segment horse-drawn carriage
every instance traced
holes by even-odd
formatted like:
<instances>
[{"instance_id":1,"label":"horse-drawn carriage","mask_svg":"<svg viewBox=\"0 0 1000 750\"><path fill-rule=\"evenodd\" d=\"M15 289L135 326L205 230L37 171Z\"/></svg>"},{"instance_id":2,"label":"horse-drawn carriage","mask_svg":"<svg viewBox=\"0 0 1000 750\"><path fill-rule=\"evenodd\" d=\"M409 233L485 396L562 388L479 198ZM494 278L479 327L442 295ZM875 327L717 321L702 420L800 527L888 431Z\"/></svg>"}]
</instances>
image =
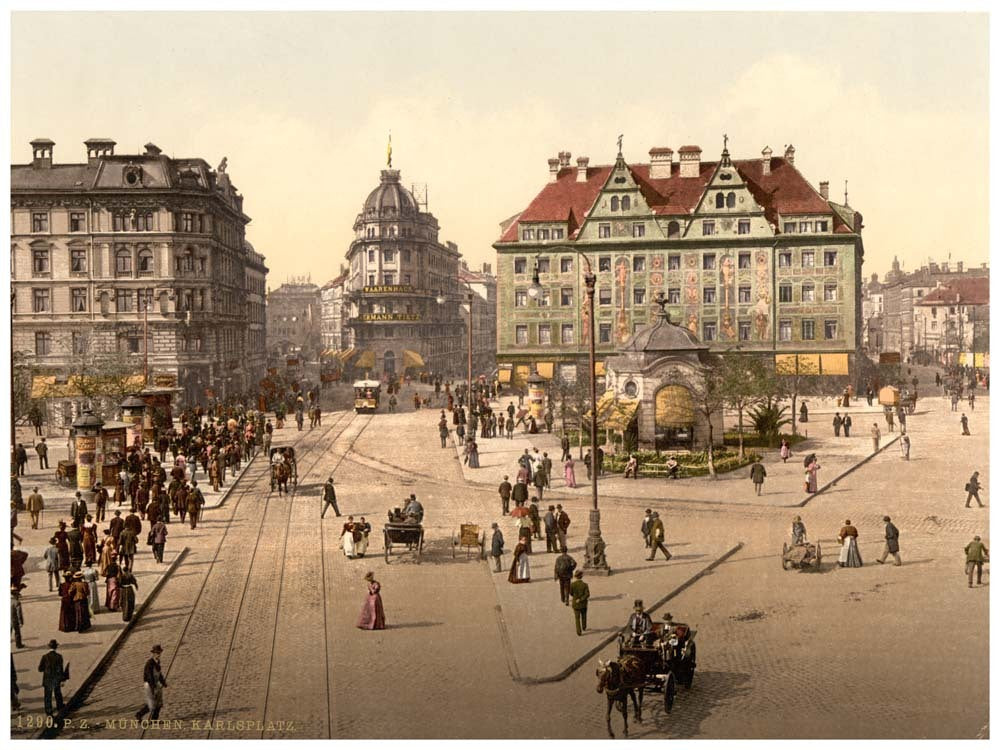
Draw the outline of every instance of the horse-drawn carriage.
<instances>
[{"instance_id":1,"label":"horse-drawn carriage","mask_svg":"<svg viewBox=\"0 0 1000 750\"><path fill-rule=\"evenodd\" d=\"M269 456L271 473L270 482L271 490L279 489L279 491L288 492L288 484L291 483L293 488L297 488L297 465L294 450L291 446L283 447L271 447ZM275 454L281 451L285 459L281 461L275 461Z\"/></svg>"},{"instance_id":2,"label":"horse-drawn carriage","mask_svg":"<svg viewBox=\"0 0 1000 750\"><path fill-rule=\"evenodd\" d=\"M389 518L383 529L385 562L389 563L391 553L393 545L405 545L408 550L414 551L417 564L420 564L424 539L424 530L421 522L422 516L409 515L405 516L396 509L388 514Z\"/></svg>"},{"instance_id":3,"label":"horse-drawn carriage","mask_svg":"<svg viewBox=\"0 0 1000 750\"><path fill-rule=\"evenodd\" d=\"M784 542L781 556L782 568L786 571L789 567L802 569L809 568L821 568L822 552L819 544L805 543L788 545L788 542Z\"/></svg>"},{"instance_id":4,"label":"horse-drawn carriage","mask_svg":"<svg viewBox=\"0 0 1000 750\"><path fill-rule=\"evenodd\" d=\"M644 681L639 687L641 706L643 690L647 687L663 691L665 711L669 712L672 708L678 684L690 689L692 685L696 666L696 645L694 641L696 632L686 624L666 620L661 623L653 623L652 631L638 642L623 632L619 637L619 660L631 656L639 661Z\"/></svg>"}]
</instances>

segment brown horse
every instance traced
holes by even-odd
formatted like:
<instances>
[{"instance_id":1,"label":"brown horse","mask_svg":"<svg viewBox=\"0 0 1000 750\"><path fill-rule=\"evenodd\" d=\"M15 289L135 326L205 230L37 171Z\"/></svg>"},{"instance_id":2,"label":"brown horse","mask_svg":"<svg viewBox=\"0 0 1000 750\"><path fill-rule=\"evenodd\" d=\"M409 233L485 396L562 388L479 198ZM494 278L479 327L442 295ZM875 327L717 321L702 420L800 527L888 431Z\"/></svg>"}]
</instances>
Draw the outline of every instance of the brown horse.
<instances>
[{"instance_id":1,"label":"brown horse","mask_svg":"<svg viewBox=\"0 0 1000 750\"><path fill-rule=\"evenodd\" d=\"M624 720L624 736L628 737L628 699L630 695L634 708L637 723L642 723L641 707L645 678L640 661L635 656L624 656L618 661L612 660L608 662L599 661L599 667L596 671L596 675L599 679L597 687L597 693L605 693L607 700L606 717L608 736L614 738L611 723L612 705L617 703ZM640 696L637 701L635 692L637 688Z\"/></svg>"}]
</instances>

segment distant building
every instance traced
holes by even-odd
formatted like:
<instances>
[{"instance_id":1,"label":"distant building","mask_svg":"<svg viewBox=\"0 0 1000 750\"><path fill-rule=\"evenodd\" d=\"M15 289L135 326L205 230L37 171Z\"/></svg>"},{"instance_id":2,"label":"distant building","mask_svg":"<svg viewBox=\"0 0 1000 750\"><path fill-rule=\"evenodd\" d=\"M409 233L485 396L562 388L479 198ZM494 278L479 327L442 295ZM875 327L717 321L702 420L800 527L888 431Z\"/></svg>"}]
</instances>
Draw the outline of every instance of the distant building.
<instances>
[{"instance_id":1,"label":"distant building","mask_svg":"<svg viewBox=\"0 0 1000 750\"><path fill-rule=\"evenodd\" d=\"M226 159L214 171L203 158L169 158L150 142L140 154L116 154L112 139L90 139L84 143L86 161L56 164L52 140L32 140L33 161L11 166L11 251L13 351L24 353L37 371L57 378L78 374L88 358L119 356L140 375L146 360L150 384L178 388L181 401L187 405L252 393L263 374L264 321L260 309L267 271L263 258L244 238L250 218L243 212L243 200L226 171ZM68 398L52 406L53 422L68 426L80 410L81 400Z\"/></svg>"},{"instance_id":2,"label":"distant building","mask_svg":"<svg viewBox=\"0 0 1000 750\"><path fill-rule=\"evenodd\" d=\"M480 271L470 271L465 261L462 261L458 277L461 284L472 291L472 326L473 330L472 355L473 379L481 375L489 378L496 368L497 336L497 282L490 263L483 263ZM463 313L468 320L469 303L467 293L463 308Z\"/></svg>"},{"instance_id":3,"label":"distant building","mask_svg":"<svg viewBox=\"0 0 1000 750\"><path fill-rule=\"evenodd\" d=\"M321 301L321 323L320 330L324 352L331 356L347 348L345 336L346 331L344 298L345 286L348 276L346 270L342 268L340 274L322 287L320 291Z\"/></svg>"},{"instance_id":4,"label":"distant building","mask_svg":"<svg viewBox=\"0 0 1000 750\"><path fill-rule=\"evenodd\" d=\"M269 290L267 297L267 326L268 340L267 351L272 360L277 360L291 354L301 354L307 358L316 358L322 349L321 330L321 297L319 287L305 278L291 279L274 290Z\"/></svg>"},{"instance_id":5,"label":"distant building","mask_svg":"<svg viewBox=\"0 0 1000 750\"><path fill-rule=\"evenodd\" d=\"M493 245L498 253L498 359L502 379L523 380L533 368L543 376L573 381L588 362L589 324L583 279L589 265L597 278L595 320L599 375L607 358L620 350L634 332L653 321L651 305L659 292L667 299L666 312L716 353L737 347L764 355L784 368L808 369L825 374L847 375L861 343L862 216L846 203L831 202L826 181L816 190L795 167L795 149L790 146L777 158L766 147L759 158L732 160L726 147L717 161L703 161L701 147L683 146L676 163L670 148L652 148L649 163L629 163L620 152L613 164L594 166L583 156L572 167L568 151L549 161L548 181L520 214L502 222L502 237ZM535 301L528 293L536 269L543 290Z\"/></svg>"},{"instance_id":6,"label":"distant building","mask_svg":"<svg viewBox=\"0 0 1000 750\"><path fill-rule=\"evenodd\" d=\"M939 282L936 287L923 295L914 308L915 351L929 353L934 361L944 364L964 364L984 366L983 356L989 352L989 276L954 279L946 284Z\"/></svg>"}]
</instances>

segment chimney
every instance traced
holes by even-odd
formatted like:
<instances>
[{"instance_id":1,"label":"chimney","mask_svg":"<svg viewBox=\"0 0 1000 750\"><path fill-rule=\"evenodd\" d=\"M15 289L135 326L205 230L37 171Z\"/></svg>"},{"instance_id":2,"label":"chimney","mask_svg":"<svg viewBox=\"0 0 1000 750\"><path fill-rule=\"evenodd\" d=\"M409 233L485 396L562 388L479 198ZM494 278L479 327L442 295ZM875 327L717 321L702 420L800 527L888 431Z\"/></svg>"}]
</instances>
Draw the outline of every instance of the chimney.
<instances>
[{"instance_id":1,"label":"chimney","mask_svg":"<svg viewBox=\"0 0 1000 750\"><path fill-rule=\"evenodd\" d=\"M144 145L145 150L145 154L151 156L157 156L162 153L161 149L151 142Z\"/></svg>"},{"instance_id":2,"label":"chimney","mask_svg":"<svg viewBox=\"0 0 1000 750\"><path fill-rule=\"evenodd\" d=\"M762 175L768 175L771 173L771 163L772 151L769 146L765 146L761 153L762 153Z\"/></svg>"},{"instance_id":3,"label":"chimney","mask_svg":"<svg viewBox=\"0 0 1000 750\"><path fill-rule=\"evenodd\" d=\"M650 179L666 179L671 177L672 161L673 150L668 147L655 147L650 149L649 153L650 159L650 166L649 175Z\"/></svg>"},{"instance_id":4,"label":"chimney","mask_svg":"<svg viewBox=\"0 0 1000 750\"><path fill-rule=\"evenodd\" d=\"M587 182L587 174L589 161L589 157L584 157L582 156L577 158L576 162L577 164L577 182Z\"/></svg>"},{"instance_id":5,"label":"chimney","mask_svg":"<svg viewBox=\"0 0 1000 750\"><path fill-rule=\"evenodd\" d=\"M492 275L492 264L484 262L482 265L482 274Z\"/></svg>"},{"instance_id":6,"label":"chimney","mask_svg":"<svg viewBox=\"0 0 1000 750\"><path fill-rule=\"evenodd\" d=\"M568 151L562 151L558 153L559 160L559 164L560 168L570 167L571 153Z\"/></svg>"},{"instance_id":7,"label":"chimney","mask_svg":"<svg viewBox=\"0 0 1000 750\"><path fill-rule=\"evenodd\" d=\"M819 191L823 200L828 201L829 199L829 181L821 181L819 184Z\"/></svg>"},{"instance_id":8,"label":"chimney","mask_svg":"<svg viewBox=\"0 0 1000 750\"><path fill-rule=\"evenodd\" d=\"M785 159L790 165L794 166L795 154L795 149L793 145L789 144L786 148L784 156Z\"/></svg>"},{"instance_id":9,"label":"chimney","mask_svg":"<svg viewBox=\"0 0 1000 750\"><path fill-rule=\"evenodd\" d=\"M960 261L958 262L957 263L957 272L959 273L963 273L964 267L964 262Z\"/></svg>"},{"instance_id":10,"label":"chimney","mask_svg":"<svg viewBox=\"0 0 1000 750\"><path fill-rule=\"evenodd\" d=\"M51 168L52 162L54 142L47 138L38 138L30 142L33 153L33 160L32 165L36 168Z\"/></svg>"},{"instance_id":11,"label":"chimney","mask_svg":"<svg viewBox=\"0 0 1000 750\"><path fill-rule=\"evenodd\" d=\"M89 165L94 165L103 158L114 155L115 141L104 138L93 138L83 142L87 150L88 162Z\"/></svg>"},{"instance_id":12,"label":"chimney","mask_svg":"<svg viewBox=\"0 0 1000 750\"><path fill-rule=\"evenodd\" d=\"M559 163L560 163L558 158L548 158L549 174L549 182L556 182L558 177L559 167Z\"/></svg>"},{"instance_id":13,"label":"chimney","mask_svg":"<svg viewBox=\"0 0 1000 750\"><path fill-rule=\"evenodd\" d=\"M684 178L697 177L700 175L700 163L701 147L694 145L683 146L679 149L680 171L680 177Z\"/></svg>"}]
</instances>

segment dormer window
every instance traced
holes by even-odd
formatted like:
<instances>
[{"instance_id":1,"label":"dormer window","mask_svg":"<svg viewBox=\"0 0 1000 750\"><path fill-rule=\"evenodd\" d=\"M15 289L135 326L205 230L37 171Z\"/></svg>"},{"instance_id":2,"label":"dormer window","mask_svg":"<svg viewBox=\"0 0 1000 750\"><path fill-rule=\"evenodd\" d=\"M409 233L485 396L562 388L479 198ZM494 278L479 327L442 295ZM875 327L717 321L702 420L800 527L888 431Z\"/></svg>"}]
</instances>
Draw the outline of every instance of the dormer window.
<instances>
[{"instance_id":1,"label":"dormer window","mask_svg":"<svg viewBox=\"0 0 1000 750\"><path fill-rule=\"evenodd\" d=\"M611 211L615 212L619 210L619 200L618 196L613 196L610 203Z\"/></svg>"},{"instance_id":2,"label":"dormer window","mask_svg":"<svg viewBox=\"0 0 1000 750\"><path fill-rule=\"evenodd\" d=\"M736 204L736 197L734 192L729 192L726 197L726 204L727 208L734 208Z\"/></svg>"},{"instance_id":3,"label":"dormer window","mask_svg":"<svg viewBox=\"0 0 1000 750\"><path fill-rule=\"evenodd\" d=\"M621 199L621 207L622 211L626 211L630 210L631 206L630 196L623 196Z\"/></svg>"}]
</instances>

